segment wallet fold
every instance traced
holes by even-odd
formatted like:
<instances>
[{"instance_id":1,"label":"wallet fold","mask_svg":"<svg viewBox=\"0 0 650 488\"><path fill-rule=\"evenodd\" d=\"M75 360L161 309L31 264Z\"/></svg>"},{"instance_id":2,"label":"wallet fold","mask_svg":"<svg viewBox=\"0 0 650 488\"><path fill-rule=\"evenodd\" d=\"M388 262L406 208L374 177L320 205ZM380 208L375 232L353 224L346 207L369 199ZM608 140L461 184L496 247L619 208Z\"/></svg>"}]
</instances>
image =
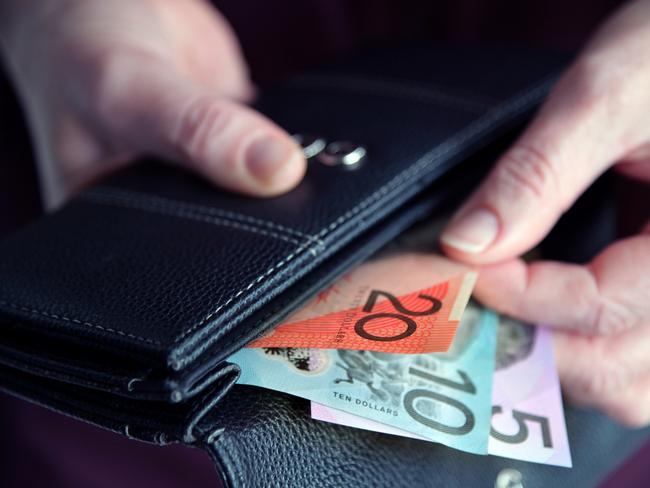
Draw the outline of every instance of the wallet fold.
<instances>
[{"instance_id":1,"label":"wallet fold","mask_svg":"<svg viewBox=\"0 0 650 488\"><path fill-rule=\"evenodd\" d=\"M159 443L175 441L200 444L222 460L226 454L213 446L227 425L215 424L215 406L236 380L237 368L225 362L227 357L280 322L288 314L351 267L365 259L413 223L468 195L481 170L495 157L489 150L520 127L545 97L561 64L556 56L510 48L485 48L439 46L383 50L294 78L263 93L255 107L293 134L314 135L332 143L347 143L365 148L365 158L354 166L324 164L318 156L310 158L306 179L287 195L259 200L221 191L185 171L149 160L116 174L80 194L63 207L0 242L0 388L74 416L142 440ZM240 475L227 474L231 481Z\"/></svg>"}]
</instances>

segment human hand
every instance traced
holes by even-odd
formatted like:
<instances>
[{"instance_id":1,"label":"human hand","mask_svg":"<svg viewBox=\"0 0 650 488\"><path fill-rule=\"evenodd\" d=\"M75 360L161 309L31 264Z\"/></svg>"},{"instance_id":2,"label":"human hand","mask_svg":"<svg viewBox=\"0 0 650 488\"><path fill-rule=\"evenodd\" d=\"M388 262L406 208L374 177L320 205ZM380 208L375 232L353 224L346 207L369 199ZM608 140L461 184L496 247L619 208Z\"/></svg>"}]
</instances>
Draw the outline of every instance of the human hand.
<instances>
[{"instance_id":1,"label":"human hand","mask_svg":"<svg viewBox=\"0 0 650 488\"><path fill-rule=\"evenodd\" d=\"M193 169L222 187L257 196L275 195L294 187L304 174L306 164L299 148L285 132L263 116L241 104L250 98L253 92L237 42L226 21L203 0L49 0L37 2L6 0L0 8L0 34L4 56L25 107L37 154L43 197L48 208L59 205L67 196L103 174L125 164L139 153L150 153Z\"/></svg>"},{"instance_id":2,"label":"human hand","mask_svg":"<svg viewBox=\"0 0 650 488\"><path fill-rule=\"evenodd\" d=\"M517 257L537 244L547 233L560 216L599 175L613 165L630 175L650 182L650 1L637 1L627 5L603 26L563 77L532 124L499 161L486 180L458 212L442 236L441 242L447 253L462 261L483 265L476 290L478 298L491 307L531 322L553 326L559 370L565 393L576 402L597 407L627 425L640 426L650 422L650 225L636 236L613 243L586 266L549 262L525 263Z\"/></svg>"}]
</instances>

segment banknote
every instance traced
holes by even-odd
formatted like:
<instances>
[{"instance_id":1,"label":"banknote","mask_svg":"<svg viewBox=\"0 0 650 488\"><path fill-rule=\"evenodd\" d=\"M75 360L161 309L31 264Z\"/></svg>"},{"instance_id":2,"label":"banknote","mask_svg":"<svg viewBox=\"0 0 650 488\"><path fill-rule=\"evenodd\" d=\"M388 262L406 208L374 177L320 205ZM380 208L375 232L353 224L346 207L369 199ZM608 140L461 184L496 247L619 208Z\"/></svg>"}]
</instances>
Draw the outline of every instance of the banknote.
<instances>
[{"instance_id":1,"label":"banknote","mask_svg":"<svg viewBox=\"0 0 650 488\"><path fill-rule=\"evenodd\" d=\"M489 447L490 453L505 457L561 466L571 467L571 457L564 416L560 385L555 363L551 332L548 328L530 326L511 319L505 319L499 327L497 364L493 384L492 426Z\"/></svg>"},{"instance_id":2,"label":"banknote","mask_svg":"<svg viewBox=\"0 0 650 488\"><path fill-rule=\"evenodd\" d=\"M460 318L469 299L477 274L468 268L435 254L413 253L401 253L393 256L372 260L361 265L315 298L268 334L250 343L249 348L280 347L359 350L409 354L447 351L454 337Z\"/></svg>"},{"instance_id":3,"label":"banknote","mask_svg":"<svg viewBox=\"0 0 650 488\"><path fill-rule=\"evenodd\" d=\"M559 383L554 361L550 332L544 328L537 328L506 318L499 321L496 366L492 394L492 413L491 430L488 446L488 454L528 461L567 467L571 467L571 458L565 424ZM315 419L362 429L427 440L422 436L321 404L311 402L311 416Z\"/></svg>"},{"instance_id":4,"label":"banknote","mask_svg":"<svg viewBox=\"0 0 650 488\"><path fill-rule=\"evenodd\" d=\"M243 349L228 359L241 368L240 383L259 386L288 393L405 430L458 449L479 454L487 454L491 414L492 382L495 356L497 316L492 312L472 305L466 309L453 344L446 353L405 355L372 351L283 348Z\"/></svg>"}]
</instances>

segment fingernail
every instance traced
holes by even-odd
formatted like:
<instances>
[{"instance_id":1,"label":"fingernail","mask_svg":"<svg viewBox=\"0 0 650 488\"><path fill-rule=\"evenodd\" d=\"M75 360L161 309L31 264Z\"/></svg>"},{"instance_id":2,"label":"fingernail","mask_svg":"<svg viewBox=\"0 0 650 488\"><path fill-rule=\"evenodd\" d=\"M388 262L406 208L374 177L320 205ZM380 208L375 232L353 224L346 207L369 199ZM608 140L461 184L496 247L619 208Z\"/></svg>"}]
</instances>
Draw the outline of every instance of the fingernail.
<instances>
[{"instance_id":1,"label":"fingernail","mask_svg":"<svg viewBox=\"0 0 650 488\"><path fill-rule=\"evenodd\" d=\"M457 221L452 223L449 228L444 231L441 237L441 241L445 244L464 252L474 254L484 251L495 239L497 235L499 227L498 220L494 213L484 208L480 208L472 211L462 217Z\"/></svg>"},{"instance_id":2,"label":"fingernail","mask_svg":"<svg viewBox=\"0 0 650 488\"><path fill-rule=\"evenodd\" d=\"M264 182L268 182L277 172L291 157L297 149L290 144L280 139L272 137L265 137L255 141L247 148L245 156L245 160L249 171L255 178Z\"/></svg>"}]
</instances>

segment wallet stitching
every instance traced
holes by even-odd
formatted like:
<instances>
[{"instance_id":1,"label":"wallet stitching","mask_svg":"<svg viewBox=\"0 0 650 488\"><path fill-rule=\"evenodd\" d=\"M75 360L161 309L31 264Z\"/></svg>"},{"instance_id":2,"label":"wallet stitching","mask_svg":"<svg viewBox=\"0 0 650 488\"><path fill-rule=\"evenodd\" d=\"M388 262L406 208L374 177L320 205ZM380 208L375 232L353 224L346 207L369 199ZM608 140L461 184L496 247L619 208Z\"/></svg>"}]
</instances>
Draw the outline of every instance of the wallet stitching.
<instances>
[{"instance_id":1,"label":"wallet stitching","mask_svg":"<svg viewBox=\"0 0 650 488\"><path fill-rule=\"evenodd\" d=\"M199 322L186 331L174 340L173 344L176 344L195 330L202 327L206 323L216 314L246 292L262 281L276 270L282 267L292 260L303 251L307 249L307 245L305 244L298 247L294 252L290 254L284 259L280 261L270 268L262 275L259 276L245 287L232 296L225 302L219 306L213 311L208 314ZM178 360L179 366L187 361Z\"/></svg>"},{"instance_id":2,"label":"wallet stitching","mask_svg":"<svg viewBox=\"0 0 650 488\"><path fill-rule=\"evenodd\" d=\"M38 366L28 365L28 368L25 368L25 363L9 358L3 358L1 363L7 366L18 370L25 371L29 374L36 374L56 381L60 381L80 386L84 386L93 387L100 390L116 393L120 393L122 391L119 387L111 386L107 383L102 383L72 375L63 373L55 372L52 375L52 370Z\"/></svg>"},{"instance_id":3,"label":"wallet stitching","mask_svg":"<svg viewBox=\"0 0 650 488\"><path fill-rule=\"evenodd\" d=\"M413 86L399 80L348 76L324 75L302 75L289 83L302 88L323 88L338 89L349 92L368 94L385 98L396 98L448 107L473 112L483 112L500 101L471 92L461 94L452 92L447 89L427 84L427 86Z\"/></svg>"},{"instance_id":4,"label":"wallet stitching","mask_svg":"<svg viewBox=\"0 0 650 488\"><path fill-rule=\"evenodd\" d=\"M141 202L136 199L118 201L98 195L88 195L85 200L99 204L107 204L113 206L119 206L144 211L183 218L190 220L194 220L220 226L229 227L281 240L293 244L298 245L302 243L294 238L249 225L230 221L220 218L193 212L190 210L186 210L175 208L167 208L163 206L147 205L146 200Z\"/></svg>"},{"instance_id":5,"label":"wallet stitching","mask_svg":"<svg viewBox=\"0 0 650 488\"><path fill-rule=\"evenodd\" d=\"M546 91L547 83L555 77L547 77L526 90L519 96L479 117L440 144L431 149L408 169L395 177L357 205L339 217L315 236L319 240L332 232L344 222L371 205L387 193L409 181L413 175L436 160L452 151L465 141L480 134L494 125L495 120L501 120L506 112L516 112L530 100L537 97L540 90ZM205 317L199 322L186 330L173 341L176 345L194 331L204 326L211 318L237 298L270 275L276 270L284 266L304 251L307 246L303 244L292 253L269 269Z\"/></svg>"},{"instance_id":6,"label":"wallet stitching","mask_svg":"<svg viewBox=\"0 0 650 488\"><path fill-rule=\"evenodd\" d=\"M0 305L6 306L13 309L40 315L57 320L61 320L97 329L106 332L112 333L132 339L156 345L162 345L159 341L139 336L134 334L84 321L58 314L56 314L26 307L13 303L2 300L0 300Z\"/></svg>"},{"instance_id":7,"label":"wallet stitching","mask_svg":"<svg viewBox=\"0 0 650 488\"><path fill-rule=\"evenodd\" d=\"M122 391L120 387L112 386L106 382L100 382L73 375L50 370L44 367L29 365L26 367L25 363L9 358L3 358L1 363L12 368L24 371L30 374L37 374L44 377L55 380L82 386L87 386L94 387L103 391L108 391L118 393Z\"/></svg>"},{"instance_id":8,"label":"wallet stitching","mask_svg":"<svg viewBox=\"0 0 650 488\"><path fill-rule=\"evenodd\" d=\"M283 267L307 249L307 245L303 244L285 258L274 265L270 268L262 275L258 276L255 280L251 282L244 288L239 290L236 294L232 296L225 302L219 306L213 311L209 313L199 322L185 331L174 340L175 345L195 330L203 326L215 315L225 307L262 281L275 271Z\"/></svg>"},{"instance_id":9,"label":"wallet stitching","mask_svg":"<svg viewBox=\"0 0 650 488\"><path fill-rule=\"evenodd\" d=\"M224 210L209 206L194 204L148 194L109 187L104 187L105 189L98 191L94 190L85 194L84 199L109 205L120 204L135 206L141 210L156 211L163 209L200 214L201 212L255 225L267 227L289 235L313 241L315 237L274 222L234 212ZM294 239L293 243L300 243Z\"/></svg>"},{"instance_id":10,"label":"wallet stitching","mask_svg":"<svg viewBox=\"0 0 650 488\"><path fill-rule=\"evenodd\" d=\"M488 129L507 112L516 112L527 102L532 98L537 97L537 91L546 90L546 86L553 77L546 77L526 90L519 96L489 111L472 122L438 145L431 149L408 169L396 176L357 205L331 223L314 237L321 249L325 246L321 239L333 231L345 221L362 211L384 195L409 180L411 176L441 157L452 151L469 138L474 137ZM173 344L177 344L197 329L204 326L213 316L275 271L283 267L304 251L310 246L311 242L301 244L295 250L218 307L199 322L187 329L173 340ZM154 345L163 345L160 341L85 321L43 311L0 300L0 304L18 310L36 314L55 319L82 325ZM225 225L247 227L251 232L268 233L264 230L227 221L223 221ZM290 239L288 237L273 233L278 238ZM197 217L207 218L198 214L191 214ZM312 248L312 253L316 254L317 250Z\"/></svg>"}]
</instances>

